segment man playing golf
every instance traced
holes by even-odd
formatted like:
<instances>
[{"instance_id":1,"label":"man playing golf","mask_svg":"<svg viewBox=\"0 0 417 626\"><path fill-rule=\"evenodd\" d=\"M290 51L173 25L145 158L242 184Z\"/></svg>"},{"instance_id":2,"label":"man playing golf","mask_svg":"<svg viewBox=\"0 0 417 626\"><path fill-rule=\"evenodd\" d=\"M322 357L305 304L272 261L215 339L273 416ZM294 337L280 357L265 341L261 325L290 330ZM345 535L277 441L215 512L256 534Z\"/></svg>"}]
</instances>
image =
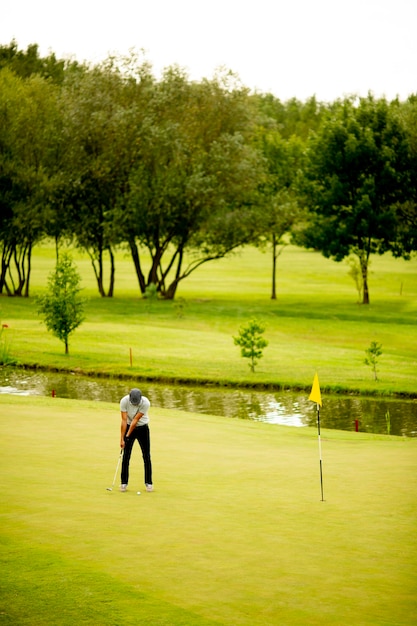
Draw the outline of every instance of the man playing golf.
<instances>
[{"instance_id":1,"label":"man playing golf","mask_svg":"<svg viewBox=\"0 0 417 626\"><path fill-rule=\"evenodd\" d=\"M123 450L123 457L121 475L121 482L120 491L126 492L129 479L129 464L134 441L137 440L141 448L144 464L144 468L145 486L147 491L153 491L152 474L152 468L150 452L150 441L149 420L148 411L150 407L150 402L137 388L133 388L128 395L124 396L120 401L121 419L121 433L120 446Z\"/></svg>"}]
</instances>

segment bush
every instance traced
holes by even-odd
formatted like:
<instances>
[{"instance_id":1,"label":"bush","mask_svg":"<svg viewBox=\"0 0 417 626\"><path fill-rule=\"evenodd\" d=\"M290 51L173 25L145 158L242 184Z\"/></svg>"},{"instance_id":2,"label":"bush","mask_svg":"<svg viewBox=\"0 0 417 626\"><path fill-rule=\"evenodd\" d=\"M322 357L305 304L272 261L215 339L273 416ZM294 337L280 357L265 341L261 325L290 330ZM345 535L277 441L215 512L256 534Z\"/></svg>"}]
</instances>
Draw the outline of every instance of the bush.
<instances>
[{"instance_id":1,"label":"bush","mask_svg":"<svg viewBox=\"0 0 417 626\"><path fill-rule=\"evenodd\" d=\"M264 333L265 329L256 319L252 319L246 326L242 326L239 331L239 336L233 338L235 345L239 345L241 348L241 356L250 359L249 365L253 373L254 371L259 359L263 356L262 350L269 344L261 335Z\"/></svg>"},{"instance_id":2,"label":"bush","mask_svg":"<svg viewBox=\"0 0 417 626\"><path fill-rule=\"evenodd\" d=\"M65 354L69 353L68 343L70 334L81 324L84 318L83 313L84 302L79 296L80 286L80 277L72 262L70 254L64 253L58 261L54 272L49 275L48 284L49 291L38 299L38 313L43 316L46 327L50 332L65 344Z\"/></svg>"}]
</instances>

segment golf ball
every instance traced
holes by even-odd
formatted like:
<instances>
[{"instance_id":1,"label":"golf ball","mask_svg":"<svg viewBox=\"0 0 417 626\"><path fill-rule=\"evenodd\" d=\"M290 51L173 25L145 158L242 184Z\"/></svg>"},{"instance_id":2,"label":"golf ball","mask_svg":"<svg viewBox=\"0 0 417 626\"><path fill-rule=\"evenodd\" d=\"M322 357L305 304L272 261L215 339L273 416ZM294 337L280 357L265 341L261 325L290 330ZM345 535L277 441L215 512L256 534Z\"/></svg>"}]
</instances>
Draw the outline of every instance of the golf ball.
<instances>
[{"instance_id":1,"label":"golf ball","mask_svg":"<svg viewBox=\"0 0 417 626\"><path fill-rule=\"evenodd\" d=\"M138 490L137 495L141 495L141 492L139 491Z\"/></svg>"}]
</instances>

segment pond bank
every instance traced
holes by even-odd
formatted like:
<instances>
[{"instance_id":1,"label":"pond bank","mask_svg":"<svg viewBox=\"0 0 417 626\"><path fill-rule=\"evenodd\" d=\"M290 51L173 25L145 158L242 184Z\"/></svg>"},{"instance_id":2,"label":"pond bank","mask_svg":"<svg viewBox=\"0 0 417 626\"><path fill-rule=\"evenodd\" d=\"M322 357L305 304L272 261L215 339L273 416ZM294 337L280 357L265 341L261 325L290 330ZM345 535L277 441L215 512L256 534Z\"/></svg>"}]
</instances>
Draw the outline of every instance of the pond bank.
<instances>
[{"instance_id":1,"label":"pond bank","mask_svg":"<svg viewBox=\"0 0 417 626\"><path fill-rule=\"evenodd\" d=\"M286 391L311 393L311 386L274 384L258 382L245 382L235 383L228 381L215 381L211 379L196 378L168 377L161 376L155 377L140 375L140 380L150 383L173 385L208 387L230 389L241 389L259 391ZM2 365L0 369L11 367L24 370L65 374L83 376L89 378L126 381L132 381L137 380L138 376L127 374L114 375L99 371L85 371L80 368L59 368L52 366L31 365L24 364L17 366ZM367 390L366 393L358 389L338 386L320 385L321 392L333 395L339 395L368 398L386 398L412 400L417 400L417 391L413 393L403 392L389 392L383 393L377 390Z\"/></svg>"},{"instance_id":2,"label":"pond bank","mask_svg":"<svg viewBox=\"0 0 417 626\"><path fill-rule=\"evenodd\" d=\"M308 400L310 390L278 389L259 389L236 387L222 387L218 385L199 385L158 382L140 379L140 388L149 397L153 406L164 408L174 408L195 413L219 415L228 418L248 419L296 427L316 426L316 405ZM397 435L409 437L417 437L417 401L391 398L373 398L356 395L332 395L322 390L323 407L319 414L322 428ZM136 378L99 376L84 376L78 371L67 372L42 368L9 368L0 368L0 393L52 396L68 398L113 402L117 413L119 400L130 387L139 385Z\"/></svg>"}]
</instances>

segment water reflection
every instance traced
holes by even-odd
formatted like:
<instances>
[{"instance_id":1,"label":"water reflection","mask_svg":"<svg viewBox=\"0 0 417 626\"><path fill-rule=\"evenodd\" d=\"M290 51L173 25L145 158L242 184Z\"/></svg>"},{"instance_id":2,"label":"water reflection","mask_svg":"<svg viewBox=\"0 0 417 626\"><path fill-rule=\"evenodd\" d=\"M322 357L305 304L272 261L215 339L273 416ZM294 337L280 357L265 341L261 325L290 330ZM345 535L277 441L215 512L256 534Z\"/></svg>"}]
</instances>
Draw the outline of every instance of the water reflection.
<instances>
[{"instance_id":1,"label":"water reflection","mask_svg":"<svg viewBox=\"0 0 417 626\"><path fill-rule=\"evenodd\" d=\"M224 416L230 418L248 419L297 427L316 426L316 407L308 398L308 394L285 391L276 392L210 387L194 387L149 383L143 383L85 377L72 374L40 372L10 368L0 369L0 393L49 396L54 394L58 397L112 402L118 405L120 399L130 387L140 384L143 393L149 396L153 405L162 408L174 408L191 412ZM320 414L322 427L345 430L390 434L417 437L417 401L413 401L337 396L324 396Z\"/></svg>"}]
</instances>

